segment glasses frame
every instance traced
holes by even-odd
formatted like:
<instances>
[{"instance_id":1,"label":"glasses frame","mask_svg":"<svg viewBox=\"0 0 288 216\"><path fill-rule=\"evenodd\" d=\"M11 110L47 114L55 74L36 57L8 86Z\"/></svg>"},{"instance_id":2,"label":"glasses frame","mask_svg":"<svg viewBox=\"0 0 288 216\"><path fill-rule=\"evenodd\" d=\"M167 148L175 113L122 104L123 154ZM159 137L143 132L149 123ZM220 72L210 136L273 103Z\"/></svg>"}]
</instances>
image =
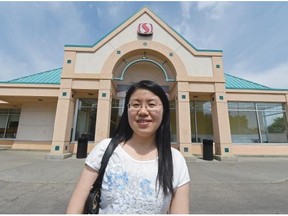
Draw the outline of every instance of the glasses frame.
<instances>
[{"instance_id":1,"label":"glasses frame","mask_svg":"<svg viewBox=\"0 0 288 216\"><path fill-rule=\"evenodd\" d=\"M156 106L152 107L149 107L149 104L140 104L139 102L139 108L137 108L133 107L133 104L129 103L127 105L128 110L130 110L138 113L143 107L150 113L150 112L154 112L159 111L159 107L162 106L162 103L158 103L154 105Z\"/></svg>"}]
</instances>

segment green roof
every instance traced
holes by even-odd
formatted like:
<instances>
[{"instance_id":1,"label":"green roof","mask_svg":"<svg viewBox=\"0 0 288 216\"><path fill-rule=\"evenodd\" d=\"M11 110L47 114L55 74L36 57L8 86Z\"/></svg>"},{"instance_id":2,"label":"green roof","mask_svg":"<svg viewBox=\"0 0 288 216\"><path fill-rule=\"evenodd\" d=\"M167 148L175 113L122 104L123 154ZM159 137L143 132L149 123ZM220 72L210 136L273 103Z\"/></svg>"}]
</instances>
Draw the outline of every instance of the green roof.
<instances>
[{"instance_id":1,"label":"green roof","mask_svg":"<svg viewBox=\"0 0 288 216\"><path fill-rule=\"evenodd\" d=\"M60 84L61 78L62 68L58 68L56 69L50 70L27 76L15 79L10 80L8 81L2 82L0 83L15 84Z\"/></svg>"},{"instance_id":2,"label":"green roof","mask_svg":"<svg viewBox=\"0 0 288 216\"><path fill-rule=\"evenodd\" d=\"M237 77L227 74L223 74L225 75L225 79L226 83L225 82L226 89L240 89L245 90L243 89L260 90L274 90L271 88L266 86L253 82Z\"/></svg>"},{"instance_id":3,"label":"green roof","mask_svg":"<svg viewBox=\"0 0 288 216\"><path fill-rule=\"evenodd\" d=\"M23 77L7 81L1 82L0 83L13 84L53 84L60 85L61 79L62 68L56 68L58 69L54 69ZM228 74L224 74L226 83L225 82L226 89L230 89L249 90L283 90L287 91L287 89L274 89L254 82L250 81L234 76Z\"/></svg>"}]
</instances>

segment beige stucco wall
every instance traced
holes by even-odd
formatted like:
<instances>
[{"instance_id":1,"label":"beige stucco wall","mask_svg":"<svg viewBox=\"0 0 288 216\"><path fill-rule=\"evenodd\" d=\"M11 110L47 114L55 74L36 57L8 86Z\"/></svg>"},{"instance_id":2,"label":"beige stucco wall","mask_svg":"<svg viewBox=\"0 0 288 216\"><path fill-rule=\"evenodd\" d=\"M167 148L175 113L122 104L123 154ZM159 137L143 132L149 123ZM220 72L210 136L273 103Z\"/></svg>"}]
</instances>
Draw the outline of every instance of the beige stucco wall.
<instances>
[{"instance_id":1,"label":"beige stucco wall","mask_svg":"<svg viewBox=\"0 0 288 216\"><path fill-rule=\"evenodd\" d=\"M114 51L113 47L109 44L111 43L107 43L99 49L98 49L96 53L78 53L76 54L75 71L73 72L78 73L91 73L100 74L103 66L103 61L104 63L110 53Z\"/></svg>"},{"instance_id":2,"label":"beige stucco wall","mask_svg":"<svg viewBox=\"0 0 288 216\"><path fill-rule=\"evenodd\" d=\"M99 74L103 70L103 66L109 55L123 45L130 42L139 40L145 42L147 38L142 37L137 35L137 30L139 23L145 22L149 22L153 25L154 33L152 37L147 40L147 42L152 41L163 44L164 45L171 49L173 53L177 54L181 59L189 76L202 77L213 77L212 62L212 57L202 56L195 56L188 50L184 48L182 44L178 41L149 16L146 14L144 14L120 32L118 33L117 37L115 37L110 40L102 46L98 48L96 52L80 52L76 53L75 68L75 73L92 73Z\"/></svg>"},{"instance_id":3,"label":"beige stucco wall","mask_svg":"<svg viewBox=\"0 0 288 216\"><path fill-rule=\"evenodd\" d=\"M157 81L161 86L162 83L162 85L166 84L164 75L155 65L151 64L136 64L138 65L133 65L133 66L129 68L125 74L124 79L125 77L125 83L131 83L139 80L140 77L143 77L143 79L153 80Z\"/></svg>"},{"instance_id":4,"label":"beige stucco wall","mask_svg":"<svg viewBox=\"0 0 288 216\"><path fill-rule=\"evenodd\" d=\"M213 77L212 62L212 58L210 57L196 57L192 55L188 52L185 48L181 47L174 53L177 53L182 60L186 70L188 76L199 77Z\"/></svg>"},{"instance_id":5,"label":"beige stucco wall","mask_svg":"<svg viewBox=\"0 0 288 216\"><path fill-rule=\"evenodd\" d=\"M273 91L258 91L258 92L254 90L255 91L247 90L241 90L241 92L233 90L227 90L227 100L230 101L242 101L261 102L275 102L286 103L287 100L285 96L285 92Z\"/></svg>"},{"instance_id":6,"label":"beige stucco wall","mask_svg":"<svg viewBox=\"0 0 288 216\"><path fill-rule=\"evenodd\" d=\"M21 113L19 121L18 132L15 140L22 141L50 141L52 140L54 125L55 116L56 108L56 103L37 103L22 103Z\"/></svg>"},{"instance_id":7,"label":"beige stucco wall","mask_svg":"<svg viewBox=\"0 0 288 216\"><path fill-rule=\"evenodd\" d=\"M31 97L35 98L48 97L57 97L59 89L59 85L50 85L24 84L0 84L0 92L1 100L2 100L6 102L8 98L8 102L9 101L9 97L14 97L12 100L15 99L15 96L20 97Z\"/></svg>"},{"instance_id":8,"label":"beige stucco wall","mask_svg":"<svg viewBox=\"0 0 288 216\"><path fill-rule=\"evenodd\" d=\"M233 144L233 151L234 155L238 155L255 156L267 156L271 155L280 156L287 156L288 154L288 147L287 143L283 144L260 144L246 145L242 144L242 145L237 144Z\"/></svg>"}]
</instances>

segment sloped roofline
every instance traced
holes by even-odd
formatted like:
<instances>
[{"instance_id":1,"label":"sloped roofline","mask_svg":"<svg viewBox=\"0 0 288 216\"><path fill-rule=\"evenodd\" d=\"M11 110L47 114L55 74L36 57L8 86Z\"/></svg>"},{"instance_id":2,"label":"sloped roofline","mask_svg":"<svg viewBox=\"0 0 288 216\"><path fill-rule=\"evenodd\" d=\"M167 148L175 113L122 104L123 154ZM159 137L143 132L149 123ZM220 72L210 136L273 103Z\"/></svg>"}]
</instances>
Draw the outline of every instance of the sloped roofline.
<instances>
[{"instance_id":1,"label":"sloped roofline","mask_svg":"<svg viewBox=\"0 0 288 216\"><path fill-rule=\"evenodd\" d=\"M189 42L181 35L174 29L154 13L146 6L145 5L142 9L120 24L115 28L99 40L96 43L92 45L66 45L64 46L66 51L79 51L94 52L123 30L133 22L141 16L146 13L148 15L171 35L180 43L193 53L195 55L211 55L222 56L223 51L221 50L198 49Z\"/></svg>"},{"instance_id":2,"label":"sloped roofline","mask_svg":"<svg viewBox=\"0 0 288 216\"><path fill-rule=\"evenodd\" d=\"M269 87L255 82L251 81L238 77L234 76L230 74L225 73L225 77L229 78L229 77L235 80L236 81L240 80L238 81L242 82L241 81L245 82L249 82L249 84L257 86L258 86L260 87L256 89L266 90L264 89L269 90L273 89ZM229 89L237 89L237 87L229 87Z\"/></svg>"},{"instance_id":3,"label":"sloped roofline","mask_svg":"<svg viewBox=\"0 0 288 216\"><path fill-rule=\"evenodd\" d=\"M49 84L60 85L61 81L61 79L62 67L58 67L60 68L57 68L45 71L30 75L14 79L7 81L0 81L0 84L15 84L13 85L22 84L36 84L40 85ZM248 80L225 73L224 72L225 80L225 88L228 90L251 90L272 91L288 91L288 89L277 89L268 87ZM233 83L229 83L230 81L225 78L232 78L233 80L232 82L240 82L239 85L237 86L233 86ZM253 86L255 87L243 87L242 83L241 82L247 82ZM50 82L52 78L53 82ZM46 76L42 76L45 75L46 73ZM47 78L48 80L45 79Z\"/></svg>"},{"instance_id":4,"label":"sloped roofline","mask_svg":"<svg viewBox=\"0 0 288 216\"><path fill-rule=\"evenodd\" d=\"M61 80L62 68L63 67L58 67L60 68L57 68L45 71L39 72L38 73L25 76L21 77L6 81L0 81L0 84L38 84L42 85L45 84L60 85Z\"/></svg>"}]
</instances>

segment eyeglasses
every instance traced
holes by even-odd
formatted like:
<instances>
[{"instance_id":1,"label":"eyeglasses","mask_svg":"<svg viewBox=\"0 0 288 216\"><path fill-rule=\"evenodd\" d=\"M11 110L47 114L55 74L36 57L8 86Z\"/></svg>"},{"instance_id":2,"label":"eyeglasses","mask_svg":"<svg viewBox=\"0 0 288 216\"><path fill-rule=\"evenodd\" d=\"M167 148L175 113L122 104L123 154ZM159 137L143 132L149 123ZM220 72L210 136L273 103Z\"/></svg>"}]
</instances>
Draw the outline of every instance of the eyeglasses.
<instances>
[{"instance_id":1,"label":"eyeglasses","mask_svg":"<svg viewBox=\"0 0 288 216\"><path fill-rule=\"evenodd\" d=\"M130 110L135 112L139 112L144 106L145 108L148 112L154 112L159 111L159 106L163 105L159 103L149 103L144 105L136 102L132 103L130 103L127 105L129 109Z\"/></svg>"}]
</instances>

